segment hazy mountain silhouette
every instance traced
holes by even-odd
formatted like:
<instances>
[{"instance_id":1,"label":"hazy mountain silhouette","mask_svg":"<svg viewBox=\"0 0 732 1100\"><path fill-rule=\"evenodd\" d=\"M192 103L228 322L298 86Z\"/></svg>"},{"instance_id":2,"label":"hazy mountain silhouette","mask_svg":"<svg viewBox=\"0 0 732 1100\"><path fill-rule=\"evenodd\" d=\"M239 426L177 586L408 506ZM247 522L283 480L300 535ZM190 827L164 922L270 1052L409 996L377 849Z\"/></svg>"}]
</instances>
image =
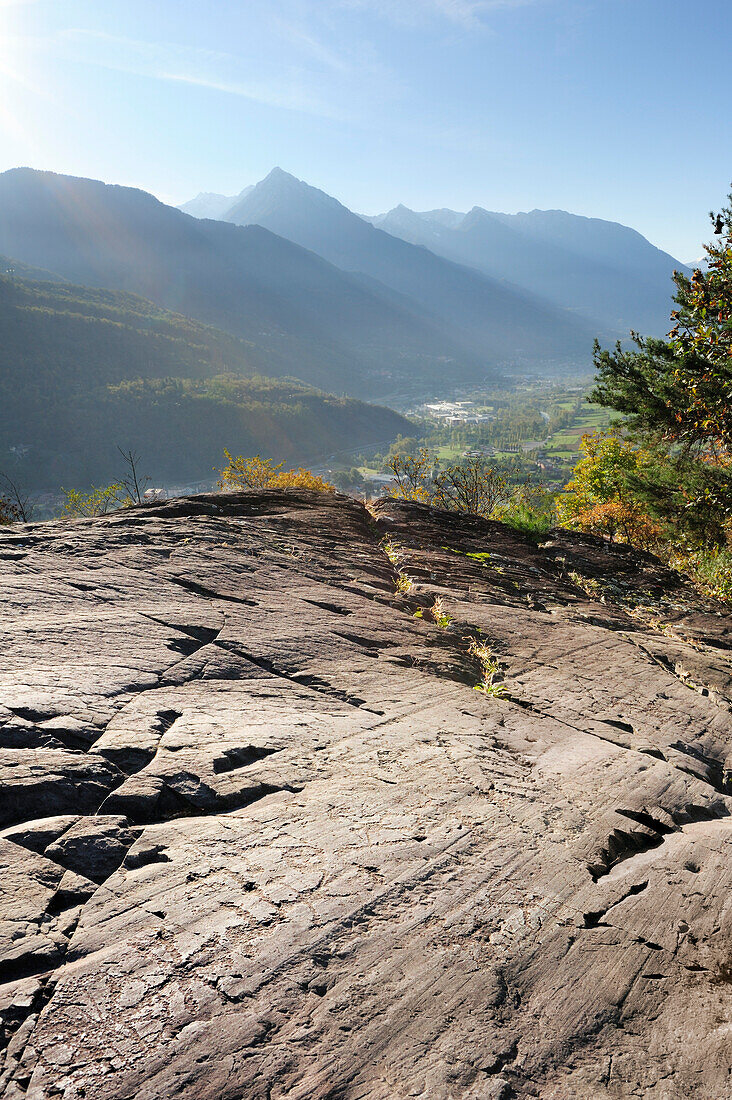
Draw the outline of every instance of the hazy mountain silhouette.
<instances>
[{"instance_id":1,"label":"hazy mountain silhouette","mask_svg":"<svg viewBox=\"0 0 732 1100\"><path fill-rule=\"evenodd\" d=\"M505 278L595 322L599 327L625 334L631 328L656 335L668 331L673 285L671 278L674 268L684 268L677 260L651 245L641 234L618 223L573 215L560 210L539 210L513 215L495 213L476 207L466 214L445 210L418 213L401 206L369 220L372 224L410 243L426 247L445 258L468 265L488 275Z\"/></svg>"},{"instance_id":2,"label":"hazy mountain silhouette","mask_svg":"<svg viewBox=\"0 0 732 1100\"><path fill-rule=\"evenodd\" d=\"M490 355L479 358L416 305L405 302L385 288L342 271L311 252L258 226L243 228L222 222L197 220L139 190L27 169L15 169L0 175L0 250L26 264L48 269L77 284L120 289L139 294L163 306L243 337L250 343L252 365L265 373L294 375L328 389L375 397L416 378L427 382L443 379L447 365L458 380L483 378Z\"/></svg>"},{"instance_id":3,"label":"hazy mountain silhouette","mask_svg":"<svg viewBox=\"0 0 732 1100\"><path fill-rule=\"evenodd\" d=\"M705 272L709 270L709 261L707 255L705 254L695 259L686 262L685 266L690 270L699 269Z\"/></svg>"},{"instance_id":4,"label":"hazy mountain silhouette","mask_svg":"<svg viewBox=\"0 0 732 1100\"><path fill-rule=\"evenodd\" d=\"M344 270L365 274L405 296L446 324L477 352L488 358L550 360L589 357L592 333L589 327L534 294L489 277L460 264L449 262L424 247L417 247L370 224L327 194L276 168L233 206L224 219L239 225L259 225L313 251Z\"/></svg>"},{"instance_id":5,"label":"hazy mountain silhouette","mask_svg":"<svg viewBox=\"0 0 732 1100\"><path fill-rule=\"evenodd\" d=\"M195 198L177 207L181 211L197 218L204 219L221 219L235 203L244 197L252 190L252 186L248 186L237 196L226 196L214 193L206 192L199 193Z\"/></svg>"}]
</instances>

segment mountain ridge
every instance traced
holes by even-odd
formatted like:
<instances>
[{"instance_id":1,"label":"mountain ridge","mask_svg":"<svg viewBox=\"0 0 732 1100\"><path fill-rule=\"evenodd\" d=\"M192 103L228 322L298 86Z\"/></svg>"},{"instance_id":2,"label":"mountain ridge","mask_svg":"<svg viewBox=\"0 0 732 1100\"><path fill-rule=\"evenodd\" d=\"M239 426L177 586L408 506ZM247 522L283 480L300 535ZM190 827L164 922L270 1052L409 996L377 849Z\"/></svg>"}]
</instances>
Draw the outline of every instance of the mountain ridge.
<instances>
[{"instance_id":1,"label":"mountain ridge","mask_svg":"<svg viewBox=\"0 0 732 1100\"><path fill-rule=\"evenodd\" d=\"M395 301L389 290L366 284L311 252L259 226L240 227L217 221L195 219L139 190L27 169L15 169L0 175L0 250L24 263L52 270L75 284L107 287L139 294L167 308L249 340L264 374L294 375L322 388L372 397L416 377L432 384L444 373L444 362L452 362L456 379L483 378L486 369L474 353L415 306Z\"/></svg>"},{"instance_id":2,"label":"mountain ridge","mask_svg":"<svg viewBox=\"0 0 732 1100\"><path fill-rule=\"evenodd\" d=\"M574 309L588 320L624 334L631 328L659 336L667 331L673 291L672 272L685 266L652 244L636 230L616 222L574 214L561 210L536 210L512 215L489 211L477 205L463 215L450 211L418 213L401 205L369 220L374 224L413 243L420 244L456 262L462 262L495 277L501 276L559 305Z\"/></svg>"},{"instance_id":3,"label":"mountain ridge","mask_svg":"<svg viewBox=\"0 0 732 1100\"><path fill-rule=\"evenodd\" d=\"M535 294L435 254L425 245L404 241L368 223L331 196L276 167L225 215L225 220L241 225L258 224L316 253L345 271L362 273L408 297L459 333L477 354L535 359L589 355L593 335L589 327L579 324L568 314Z\"/></svg>"},{"instance_id":4,"label":"mountain ridge","mask_svg":"<svg viewBox=\"0 0 732 1100\"><path fill-rule=\"evenodd\" d=\"M407 257L381 241L382 262L375 256L377 241L356 226L355 219L410 245L428 250L432 255L483 276L545 308L557 309L580 325L589 325L602 340L623 337L632 329L659 336L667 331L673 291L672 272L685 266L652 244L636 229L605 219L574 214L554 207L504 215L476 205L464 213L443 208L418 213L401 204L386 213L374 216L356 215L335 198L277 167L242 195L219 217L237 224L259 224L314 251L345 270L361 271L420 301L425 306L459 320L462 329L470 331L471 313L462 314L460 296L429 294L414 274L402 270ZM476 292L467 282L462 299Z\"/></svg>"},{"instance_id":5,"label":"mountain ridge","mask_svg":"<svg viewBox=\"0 0 732 1100\"><path fill-rule=\"evenodd\" d=\"M226 196L211 192L201 192L195 198L177 206L180 211L201 219L209 219L216 220L221 218L233 205L247 194L252 188L251 184L236 196Z\"/></svg>"}]
</instances>

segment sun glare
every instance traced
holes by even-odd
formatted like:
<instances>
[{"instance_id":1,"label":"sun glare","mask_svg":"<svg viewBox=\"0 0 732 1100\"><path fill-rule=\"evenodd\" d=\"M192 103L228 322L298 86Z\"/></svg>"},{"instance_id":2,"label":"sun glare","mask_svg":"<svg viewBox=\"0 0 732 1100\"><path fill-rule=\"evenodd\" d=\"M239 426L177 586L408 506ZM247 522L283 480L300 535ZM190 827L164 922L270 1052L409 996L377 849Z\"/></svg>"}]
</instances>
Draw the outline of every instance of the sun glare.
<instances>
[{"instance_id":1,"label":"sun glare","mask_svg":"<svg viewBox=\"0 0 732 1100\"><path fill-rule=\"evenodd\" d=\"M23 73L19 65L20 53L14 49L17 39L6 33L2 25L4 18L3 10L0 6L0 129L7 137L24 138L24 130L19 117L19 91L24 90L34 90L31 83Z\"/></svg>"}]
</instances>

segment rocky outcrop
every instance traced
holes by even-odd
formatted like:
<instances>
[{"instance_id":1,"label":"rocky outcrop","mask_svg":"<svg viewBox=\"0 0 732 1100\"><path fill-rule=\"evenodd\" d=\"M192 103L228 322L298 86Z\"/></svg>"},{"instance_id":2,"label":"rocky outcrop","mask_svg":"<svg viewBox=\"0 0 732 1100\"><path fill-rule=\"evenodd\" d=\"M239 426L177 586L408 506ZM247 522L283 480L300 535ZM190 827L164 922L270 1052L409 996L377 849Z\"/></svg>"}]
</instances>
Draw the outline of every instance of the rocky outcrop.
<instances>
[{"instance_id":1,"label":"rocky outcrop","mask_svg":"<svg viewBox=\"0 0 732 1100\"><path fill-rule=\"evenodd\" d=\"M266 1100L393 1100L716 1098L732 1096L732 793L729 787L732 617L702 601L653 559L595 539L555 532L540 545L504 526L401 503L381 502L372 515L351 499L330 495L255 492L174 500L97 519L9 528L0 537L3 655L0 671L0 1014L4 1044L0 1095L15 1100Z\"/></svg>"}]
</instances>

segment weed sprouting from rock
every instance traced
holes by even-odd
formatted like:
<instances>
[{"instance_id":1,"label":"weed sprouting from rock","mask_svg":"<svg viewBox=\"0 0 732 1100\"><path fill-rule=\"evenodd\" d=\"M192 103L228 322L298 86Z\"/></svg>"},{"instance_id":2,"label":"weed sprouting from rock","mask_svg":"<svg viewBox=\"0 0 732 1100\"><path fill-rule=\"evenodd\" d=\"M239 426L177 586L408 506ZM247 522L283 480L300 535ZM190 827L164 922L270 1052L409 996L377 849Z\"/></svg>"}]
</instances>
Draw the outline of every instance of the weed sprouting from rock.
<instances>
[{"instance_id":1,"label":"weed sprouting from rock","mask_svg":"<svg viewBox=\"0 0 732 1100\"><path fill-rule=\"evenodd\" d=\"M502 674L500 665L487 644L481 641L474 639L471 643L469 651L479 664L481 675L480 681L474 688L486 695L496 698L505 697L508 693L506 685L496 679Z\"/></svg>"},{"instance_id":2,"label":"weed sprouting from rock","mask_svg":"<svg viewBox=\"0 0 732 1100\"><path fill-rule=\"evenodd\" d=\"M388 539L383 541L381 545L384 552L394 568L396 574L395 585L397 593L401 595L408 595L413 591L414 585L412 580L401 567L402 555L397 545Z\"/></svg>"},{"instance_id":3,"label":"weed sprouting from rock","mask_svg":"<svg viewBox=\"0 0 732 1100\"><path fill-rule=\"evenodd\" d=\"M431 619L441 630L448 630L452 623L452 618L447 614L444 602L442 598L438 595L429 611Z\"/></svg>"}]
</instances>

